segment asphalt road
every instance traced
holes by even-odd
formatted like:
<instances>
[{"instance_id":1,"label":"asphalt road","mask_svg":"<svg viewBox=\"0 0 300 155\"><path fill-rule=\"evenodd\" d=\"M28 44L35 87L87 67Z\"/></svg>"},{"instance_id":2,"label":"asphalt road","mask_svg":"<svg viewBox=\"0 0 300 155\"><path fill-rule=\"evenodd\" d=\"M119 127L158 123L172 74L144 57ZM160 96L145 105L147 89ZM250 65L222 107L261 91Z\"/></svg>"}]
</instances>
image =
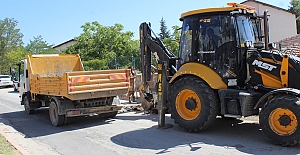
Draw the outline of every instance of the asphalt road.
<instances>
[{"instance_id":1,"label":"asphalt road","mask_svg":"<svg viewBox=\"0 0 300 155\"><path fill-rule=\"evenodd\" d=\"M75 155L101 154L110 155L118 154L122 155L143 154L203 154L207 155L212 154L262 154L266 155L283 154L287 155L300 153L300 145L292 147L283 147L272 144L261 131L256 117L245 118L247 120L229 120L218 118L214 124L207 130L203 132L193 133L187 133L173 123L173 121L167 113L166 122L174 125L174 127L167 129L157 129L157 120L158 116L155 114L147 114L137 111L120 113L113 119L101 119L97 117L82 117L76 118L72 124L59 127L53 127L50 122L47 108L39 109L32 115L27 115L20 104L18 96L20 94L13 92L13 88L2 88L0 91L0 129L5 132L30 154L52 154Z\"/></svg>"}]
</instances>

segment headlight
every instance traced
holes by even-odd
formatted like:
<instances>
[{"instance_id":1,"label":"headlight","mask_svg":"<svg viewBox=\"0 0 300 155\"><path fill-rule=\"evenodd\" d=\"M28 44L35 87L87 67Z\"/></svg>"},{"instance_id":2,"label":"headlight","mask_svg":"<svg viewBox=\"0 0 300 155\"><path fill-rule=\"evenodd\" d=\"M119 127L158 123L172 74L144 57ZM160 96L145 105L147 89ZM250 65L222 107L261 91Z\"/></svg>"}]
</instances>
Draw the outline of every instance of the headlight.
<instances>
[{"instance_id":1,"label":"headlight","mask_svg":"<svg viewBox=\"0 0 300 155\"><path fill-rule=\"evenodd\" d=\"M276 44L273 42L272 42L268 44L268 47L271 51L271 49L275 49L276 48Z\"/></svg>"},{"instance_id":2,"label":"headlight","mask_svg":"<svg viewBox=\"0 0 300 155\"><path fill-rule=\"evenodd\" d=\"M247 41L244 43L245 47L249 48L252 47L253 47L252 41Z\"/></svg>"},{"instance_id":3,"label":"headlight","mask_svg":"<svg viewBox=\"0 0 300 155\"><path fill-rule=\"evenodd\" d=\"M240 12L238 13L242 13L242 10L241 9L237 10Z\"/></svg>"}]
</instances>

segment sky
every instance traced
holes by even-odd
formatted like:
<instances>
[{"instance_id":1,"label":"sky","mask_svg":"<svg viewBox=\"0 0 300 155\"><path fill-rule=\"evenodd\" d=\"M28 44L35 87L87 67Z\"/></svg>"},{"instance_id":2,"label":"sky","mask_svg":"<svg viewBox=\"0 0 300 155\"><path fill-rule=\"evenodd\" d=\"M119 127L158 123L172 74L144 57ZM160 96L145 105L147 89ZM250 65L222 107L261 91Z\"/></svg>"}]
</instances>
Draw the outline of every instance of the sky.
<instances>
[{"instance_id":1,"label":"sky","mask_svg":"<svg viewBox=\"0 0 300 155\"><path fill-rule=\"evenodd\" d=\"M143 22L150 22L153 30L157 33L159 33L160 22L163 17L169 30L175 25L181 26L179 19L182 13L192 10L210 7L219 7L226 6L227 2L232 2L232 0L148 0L67 0L0 0L0 20L7 18L13 18L18 21L17 27L24 36L23 39L24 44L26 45L37 36L41 35L46 43L57 45L74 38L80 35L83 31L80 27L87 22L97 21L104 26L112 26L117 23L124 25L124 31L129 31L134 32L134 39L138 39L139 25ZM284 9L288 9L291 0L261 0L262 2L279 7ZM239 3L245 0L235 0Z\"/></svg>"}]
</instances>

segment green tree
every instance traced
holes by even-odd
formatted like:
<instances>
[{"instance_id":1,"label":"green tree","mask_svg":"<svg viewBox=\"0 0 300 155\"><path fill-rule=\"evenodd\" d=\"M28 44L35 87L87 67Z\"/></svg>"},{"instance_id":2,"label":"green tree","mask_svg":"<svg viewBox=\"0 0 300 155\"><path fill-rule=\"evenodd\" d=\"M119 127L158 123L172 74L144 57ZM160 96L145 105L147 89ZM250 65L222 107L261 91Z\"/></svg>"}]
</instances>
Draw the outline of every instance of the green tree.
<instances>
[{"instance_id":1,"label":"green tree","mask_svg":"<svg viewBox=\"0 0 300 155\"><path fill-rule=\"evenodd\" d=\"M300 16L299 18L300 12L300 0L291 0L290 5L288 10L296 13L296 16L297 30L298 35L300 32Z\"/></svg>"},{"instance_id":2,"label":"green tree","mask_svg":"<svg viewBox=\"0 0 300 155\"><path fill-rule=\"evenodd\" d=\"M173 33L167 37L163 39L162 40L163 43L169 51L173 53L176 57L178 57L179 45L180 38L181 34L180 27L176 25L174 26L172 26ZM152 56L152 64L155 66L157 66L157 63L154 56Z\"/></svg>"},{"instance_id":3,"label":"green tree","mask_svg":"<svg viewBox=\"0 0 300 155\"><path fill-rule=\"evenodd\" d=\"M179 26L175 25L176 26L172 26L173 33L172 34L169 38L165 38L164 37L163 42L168 49L170 51L176 55L174 56L178 56L179 46L180 37L181 33Z\"/></svg>"},{"instance_id":4,"label":"green tree","mask_svg":"<svg viewBox=\"0 0 300 155\"><path fill-rule=\"evenodd\" d=\"M23 34L19 31L21 30L16 28L16 27L18 23L17 21L13 19L5 18L4 20L0 20L0 72L4 73L8 68L6 68L4 67L7 62L7 61L5 58L5 54L10 51L22 45L24 43L22 42Z\"/></svg>"},{"instance_id":5,"label":"green tree","mask_svg":"<svg viewBox=\"0 0 300 155\"><path fill-rule=\"evenodd\" d=\"M27 50L32 54L54 54L59 52L51 47L53 47L53 43L52 45L43 40L42 36L40 35L36 37L32 37L35 39L29 41L31 42L24 48Z\"/></svg>"},{"instance_id":6,"label":"green tree","mask_svg":"<svg viewBox=\"0 0 300 155\"><path fill-rule=\"evenodd\" d=\"M82 26L83 32L79 37L76 37L77 43L69 47L64 53L69 53L80 54L81 58L83 61L86 70L112 69L116 68L116 64L120 68L124 68L131 64L131 56L135 55L139 52L138 47L139 47L136 43L136 41L132 40L133 32L128 31L124 32L124 27L120 24L116 24L113 26L108 26L108 27L101 25L96 21L91 23L90 22L86 23ZM117 63L113 63L115 58Z\"/></svg>"},{"instance_id":7,"label":"green tree","mask_svg":"<svg viewBox=\"0 0 300 155\"><path fill-rule=\"evenodd\" d=\"M170 38L170 34L169 30L168 30L166 25L166 21L162 18L160 22L160 31L159 36L161 40L165 39L166 38Z\"/></svg>"},{"instance_id":8,"label":"green tree","mask_svg":"<svg viewBox=\"0 0 300 155\"><path fill-rule=\"evenodd\" d=\"M7 72L12 65L13 67L14 65L15 69L16 74L18 70L17 71L16 64L25 58L25 55L30 54L29 51L27 51L24 47L20 46L10 51L5 54L5 59L7 60L4 67L5 68L7 69ZM16 75L17 77L17 74Z\"/></svg>"}]
</instances>

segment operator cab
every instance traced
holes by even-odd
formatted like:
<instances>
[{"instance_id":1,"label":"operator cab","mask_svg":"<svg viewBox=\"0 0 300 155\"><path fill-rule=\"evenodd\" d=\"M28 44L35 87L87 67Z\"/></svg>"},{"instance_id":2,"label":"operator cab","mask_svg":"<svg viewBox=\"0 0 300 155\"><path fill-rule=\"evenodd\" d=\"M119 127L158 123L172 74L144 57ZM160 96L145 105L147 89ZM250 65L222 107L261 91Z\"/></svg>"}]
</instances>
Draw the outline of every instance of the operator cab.
<instances>
[{"instance_id":1,"label":"operator cab","mask_svg":"<svg viewBox=\"0 0 300 155\"><path fill-rule=\"evenodd\" d=\"M254 8L247 6L234 3L228 3L230 7L202 9L190 11L182 14L180 20L183 21L178 64L179 67L188 62L195 62L203 64L209 67L221 76L223 80L228 86L238 86L243 87L246 82L248 74L246 69L246 53L248 47L253 46L254 43L259 41L260 36L257 24L252 24L257 22Z\"/></svg>"}]
</instances>

